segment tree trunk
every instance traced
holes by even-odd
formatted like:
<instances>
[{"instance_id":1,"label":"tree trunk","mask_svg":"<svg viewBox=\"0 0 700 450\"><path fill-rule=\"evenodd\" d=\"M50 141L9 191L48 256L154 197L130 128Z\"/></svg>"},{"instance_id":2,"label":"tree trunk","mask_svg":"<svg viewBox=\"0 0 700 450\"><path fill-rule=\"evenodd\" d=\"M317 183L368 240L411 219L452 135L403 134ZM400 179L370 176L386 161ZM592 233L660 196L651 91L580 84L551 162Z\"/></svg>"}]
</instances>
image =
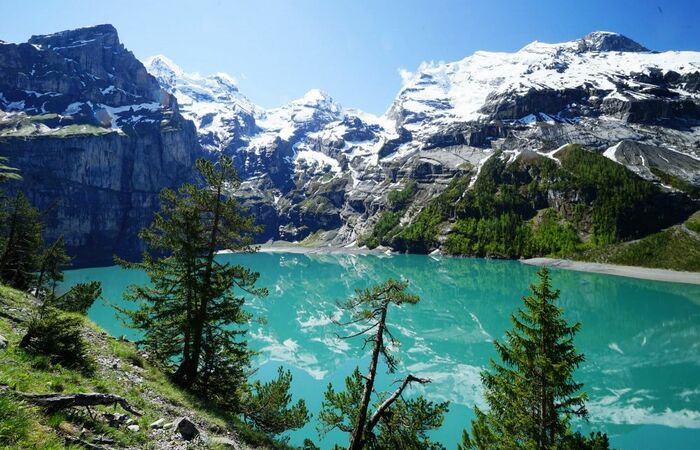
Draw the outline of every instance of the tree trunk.
<instances>
[{"instance_id":1,"label":"tree trunk","mask_svg":"<svg viewBox=\"0 0 700 450\"><path fill-rule=\"evenodd\" d=\"M10 253L14 244L16 231L18 211L18 197L16 196L12 218L10 222L10 228L7 239L5 249L2 256L0 259L0 277L6 277L8 274L9 253ZM8 278L4 279L11 284L9 285L14 285L16 277L16 270L12 278Z\"/></svg>"},{"instance_id":2,"label":"tree trunk","mask_svg":"<svg viewBox=\"0 0 700 450\"><path fill-rule=\"evenodd\" d=\"M123 397L111 394L95 393L59 394L47 394L17 393L22 397L29 402L36 405L44 407L49 411L56 411L70 407L81 406L95 406L99 405L108 406L119 404L125 410L137 416L142 416L142 414L134 409Z\"/></svg>"},{"instance_id":3,"label":"tree trunk","mask_svg":"<svg viewBox=\"0 0 700 450\"><path fill-rule=\"evenodd\" d=\"M174 382L178 385L186 388L190 387L193 381L186 378L192 375L192 364L191 345L192 337L191 326L193 318L193 311L196 305L194 284L196 279L194 266L188 267L189 275L187 278L189 281L189 286L187 290L186 305L186 320L183 328L183 358L173 377Z\"/></svg>"},{"instance_id":4,"label":"tree trunk","mask_svg":"<svg viewBox=\"0 0 700 450\"><path fill-rule=\"evenodd\" d=\"M384 303L378 327L369 368L369 372L364 389L361 407L358 413L357 422L351 435L350 444L348 450L361 450L364 446L365 424L367 418L367 414L375 379L377 367L380 351L383 345L383 335L385 324L388 305Z\"/></svg>"},{"instance_id":5,"label":"tree trunk","mask_svg":"<svg viewBox=\"0 0 700 450\"><path fill-rule=\"evenodd\" d=\"M202 340L205 326L207 319L207 312L209 300L208 295L201 295L201 300L199 304L199 308L192 332L193 336L192 355L191 362L188 368L187 377L190 386L196 381L198 368L202 349ZM221 194L224 180L222 176L217 185L217 194L212 227L210 235L210 239L204 278L202 286L206 289L210 287L216 248L217 238L221 212Z\"/></svg>"}]
</instances>

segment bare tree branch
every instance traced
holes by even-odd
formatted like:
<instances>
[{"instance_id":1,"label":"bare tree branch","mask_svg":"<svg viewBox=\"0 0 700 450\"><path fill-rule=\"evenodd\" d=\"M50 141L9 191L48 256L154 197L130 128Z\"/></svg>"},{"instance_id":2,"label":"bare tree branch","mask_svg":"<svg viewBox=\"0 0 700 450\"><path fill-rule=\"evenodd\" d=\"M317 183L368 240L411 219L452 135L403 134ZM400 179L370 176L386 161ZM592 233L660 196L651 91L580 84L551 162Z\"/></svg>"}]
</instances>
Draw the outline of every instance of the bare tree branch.
<instances>
[{"instance_id":1,"label":"bare tree branch","mask_svg":"<svg viewBox=\"0 0 700 450\"><path fill-rule=\"evenodd\" d=\"M372 416L367 427L367 433L370 433L376 425L382 416L395 400L400 396L407 385L413 382L417 382L421 384L430 383L430 379L416 377L410 373L403 381L399 388L380 405L379 406Z\"/></svg>"}]
</instances>

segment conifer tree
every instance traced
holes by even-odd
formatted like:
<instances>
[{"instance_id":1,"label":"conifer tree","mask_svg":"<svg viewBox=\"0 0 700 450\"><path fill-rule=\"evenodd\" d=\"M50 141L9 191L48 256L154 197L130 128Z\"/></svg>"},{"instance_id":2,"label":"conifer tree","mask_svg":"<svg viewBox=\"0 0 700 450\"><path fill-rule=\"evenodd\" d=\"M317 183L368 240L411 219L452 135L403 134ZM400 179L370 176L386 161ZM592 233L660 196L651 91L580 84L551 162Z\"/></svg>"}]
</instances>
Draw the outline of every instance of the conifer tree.
<instances>
[{"instance_id":1,"label":"conifer tree","mask_svg":"<svg viewBox=\"0 0 700 450\"><path fill-rule=\"evenodd\" d=\"M423 384L431 381L410 374L405 377L398 388L389 395L382 393L377 396L374 411L370 411L380 357L384 360L390 373L394 373L397 367L396 357L391 353L389 346L398 346L398 342L387 325L387 316L390 305L399 306L404 304L413 305L419 301L419 297L406 292L407 283L394 280L389 280L382 284L368 289L357 291L355 296L338 306L350 312L350 321L337 323L343 326L359 326L361 330L344 337L345 339L364 336L365 343L372 346L368 375L361 375L358 368L346 380L346 391L336 392L330 383L327 389L319 418L321 423L320 432L325 433L335 428L350 434L349 450L357 450L368 448L392 448L433 449L442 447L430 441L426 432L439 427L448 408L448 402L435 404L419 397L415 400L404 400L402 394L406 387L415 382Z\"/></svg>"},{"instance_id":2,"label":"conifer tree","mask_svg":"<svg viewBox=\"0 0 700 450\"><path fill-rule=\"evenodd\" d=\"M39 259L39 273L34 294L38 297L42 295L44 290L48 287L52 295L55 294L55 290L57 283L63 281L64 277L63 272L63 268L67 267L70 263L72 258L67 255L65 251L65 242L62 235L50 246L42 254Z\"/></svg>"},{"instance_id":3,"label":"conifer tree","mask_svg":"<svg viewBox=\"0 0 700 450\"><path fill-rule=\"evenodd\" d=\"M39 211L31 206L29 202L22 192L18 191L14 197L8 200L7 216L2 225L3 247L0 257L0 280L9 285L18 289L26 290L32 287L39 261L39 255L42 245L42 226Z\"/></svg>"},{"instance_id":4,"label":"conifer tree","mask_svg":"<svg viewBox=\"0 0 700 450\"><path fill-rule=\"evenodd\" d=\"M250 318L242 309L244 300L241 294L266 295L268 291L254 287L259 275L238 264L221 263L214 258L217 251L226 249L236 252L252 252L252 234L258 230L250 216L244 216L237 200L231 195L238 183L230 157L221 157L216 165L210 161L198 160L196 166L203 179L203 187L185 183L177 192L167 189L161 191L161 211L155 215L152 225L140 233L149 249L140 263L119 262L126 267L140 268L146 272L152 282L148 285L131 286L125 298L139 302L136 310L124 310L132 325L144 331L144 341L151 354L165 365L178 361L172 377L180 386L201 392L205 396L228 404L244 381L250 357L244 337L244 326Z\"/></svg>"},{"instance_id":5,"label":"conifer tree","mask_svg":"<svg viewBox=\"0 0 700 450\"><path fill-rule=\"evenodd\" d=\"M514 328L506 332L506 341L494 343L501 362L491 361L489 370L481 372L488 412L475 407L476 419L472 421L471 436L465 431L460 449L517 449L606 448L601 439L588 439L572 433L570 427L572 417L586 418L587 414L585 404L586 394L581 392L582 384L575 381L573 377L575 369L584 361L584 355L577 352L574 345L574 338L581 326L578 322L571 325L563 318L563 311L556 303L561 292L552 289L548 268L538 270L539 284L530 286L531 294L523 298L523 307L510 317Z\"/></svg>"},{"instance_id":6,"label":"conifer tree","mask_svg":"<svg viewBox=\"0 0 700 450\"><path fill-rule=\"evenodd\" d=\"M60 296L56 297L53 293L49 295L49 300L44 302L54 307L64 311L77 313L86 314L95 301L101 296L102 292L101 282L97 281L89 281L91 282L78 283L70 288L70 290Z\"/></svg>"}]
</instances>

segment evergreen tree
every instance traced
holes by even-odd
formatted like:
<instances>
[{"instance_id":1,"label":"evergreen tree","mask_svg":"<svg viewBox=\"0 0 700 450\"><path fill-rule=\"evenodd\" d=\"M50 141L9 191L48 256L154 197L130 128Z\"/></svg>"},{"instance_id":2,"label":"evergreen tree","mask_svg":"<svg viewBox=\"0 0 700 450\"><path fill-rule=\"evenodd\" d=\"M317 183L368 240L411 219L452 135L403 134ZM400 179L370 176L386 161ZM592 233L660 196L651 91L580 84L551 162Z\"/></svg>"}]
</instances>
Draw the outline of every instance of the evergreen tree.
<instances>
[{"instance_id":1,"label":"evergreen tree","mask_svg":"<svg viewBox=\"0 0 700 450\"><path fill-rule=\"evenodd\" d=\"M245 379L250 359L243 328L250 318L242 309L244 299L236 291L265 296L268 291L254 287L259 275L242 266L215 261L216 251L225 249L237 252L251 252L252 234L258 231L251 216L244 216L237 200L231 194L239 184L230 158L222 157L217 164L204 160L198 160L196 166L203 178L203 187L185 183L177 192L167 189L161 192L161 211L155 215L152 225L140 233L150 249L139 264L120 261L123 266L139 268L146 272L152 282L148 285L131 286L125 298L139 302L137 310L124 310L132 326L144 331L144 341L151 353L165 365L179 362L172 378L183 387L199 391L206 397L228 406L233 405Z\"/></svg>"},{"instance_id":2,"label":"evergreen tree","mask_svg":"<svg viewBox=\"0 0 700 450\"><path fill-rule=\"evenodd\" d=\"M8 202L7 216L2 225L3 247L0 257L0 280L17 289L26 290L33 286L36 271L39 267L39 253L42 246L42 225L38 210L32 207L23 193L19 192Z\"/></svg>"},{"instance_id":3,"label":"evergreen tree","mask_svg":"<svg viewBox=\"0 0 700 450\"><path fill-rule=\"evenodd\" d=\"M86 314L95 301L101 296L102 292L101 282L97 281L90 281L92 282L80 283L72 286L70 290L57 298L53 293L49 296L49 301L45 302L58 309L69 312L74 312L82 314Z\"/></svg>"},{"instance_id":4,"label":"evergreen tree","mask_svg":"<svg viewBox=\"0 0 700 450\"><path fill-rule=\"evenodd\" d=\"M52 295L55 294L55 290L57 283L63 281L63 268L70 265L71 259L65 252L65 242L62 236L46 249L39 259L39 273L37 280L35 291L35 296L40 297L45 289L49 288Z\"/></svg>"},{"instance_id":5,"label":"evergreen tree","mask_svg":"<svg viewBox=\"0 0 700 450\"><path fill-rule=\"evenodd\" d=\"M573 379L574 370L584 361L584 356L576 351L573 340L580 327L580 323L568 324L564 318L562 310L556 303L560 291L552 289L548 268L538 270L539 284L530 286L531 294L523 299L524 306L511 316L513 328L506 332L506 342L495 342L496 349L502 363L491 360L491 369L482 373L482 379L485 389L485 399L490 409L485 412L475 407L476 418L472 423L471 436L465 432L461 449L509 449L606 448L585 446L594 442L570 431L571 417L585 418L588 414L585 405L586 394L581 392L582 385Z\"/></svg>"},{"instance_id":6,"label":"evergreen tree","mask_svg":"<svg viewBox=\"0 0 700 450\"><path fill-rule=\"evenodd\" d=\"M399 388L389 395L379 393L374 410L370 414L370 405L375 388L376 375L380 358L384 359L390 373L395 373L397 361L387 344L398 346L397 342L386 323L389 305L417 304L419 297L406 292L407 283L389 280L370 289L358 290L355 296L338 305L351 313L349 322L339 322L337 324L358 326L362 329L344 338L364 336L365 344L372 344L372 349L368 374L362 376L357 368L346 380L345 392L336 392L330 383L327 389L319 418L321 423L320 432L325 433L335 428L350 434L349 449L380 448L433 449L442 447L430 441L425 432L439 427L448 408L448 402L435 404L419 397L415 400L404 400L401 393L413 382L426 383L430 381L410 374L405 377Z\"/></svg>"}]
</instances>

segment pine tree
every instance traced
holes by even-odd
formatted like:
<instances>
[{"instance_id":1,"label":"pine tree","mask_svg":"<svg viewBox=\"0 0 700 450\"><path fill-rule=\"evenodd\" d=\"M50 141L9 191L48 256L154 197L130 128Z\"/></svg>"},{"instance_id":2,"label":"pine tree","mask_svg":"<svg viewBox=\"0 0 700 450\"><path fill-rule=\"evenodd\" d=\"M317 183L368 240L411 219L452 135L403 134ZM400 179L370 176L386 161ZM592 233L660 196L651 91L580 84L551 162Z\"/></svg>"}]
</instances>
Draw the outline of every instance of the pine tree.
<instances>
[{"instance_id":1,"label":"pine tree","mask_svg":"<svg viewBox=\"0 0 700 450\"><path fill-rule=\"evenodd\" d=\"M180 386L198 391L206 397L228 406L236 403L234 398L244 382L250 359L243 328L250 318L242 309L244 298L235 292L264 296L268 291L254 287L259 275L240 265L221 263L214 258L218 250L228 249L237 252L252 252L252 234L258 231L251 216L244 216L237 200L231 194L239 184L230 158L222 157L217 164L204 160L198 160L196 166L203 178L203 187L185 183L177 192L167 189L161 192L161 211L155 215L152 225L140 233L149 249L140 263L119 262L124 266L143 269L151 279L151 284L131 287L125 298L139 302L137 310L123 310L133 326L144 331L144 341L151 354L166 365L179 361L172 377Z\"/></svg>"},{"instance_id":2,"label":"pine tree","mask_svg":"<svg viewBox=\"0 0 700 450\"><path fill-rule=\"evenodd\" d=\"M78 283L72 287L69 291L60 296L56 297L54 293L51 293L48 299L45 303L50 305L63 311L77 313L85 315L93 304L102 295L102 289L100 281L92 281L84 283Z\"/></svg>"},{"instance_id":3,"label":"pine tree","mask_svg":"<svg viewBox=\"0 0 700 450\"><path fill-rule=\"evenodd\" d=\"M39 211L32 207L23 193L18 191L14 197L8 201L7 216L2 225L3 247L0 257L0 280L17 289L26 290L33 286L36 271L39 267L39 253L42 246L42 226Z\"/></svg>"},{"instance_id":4,"label":"pine tree","mask_svg":"<svg viewBox=\"0 0 700 450\"><path fill-rule=\"evenodd\" d=\"M40 297L48 286L52 295L55 294L55 290L57 283L63 281L64 277L63 272L63 268L67 267L70 263L72 258L67 255L65 251L65 242L62 235L50 246L42 254L39 259L39 272L35 289L35 296Z\"/></svg>"},{"instance_id":5,"label":"pine tree","mask_svg":"<svg viewBox=\"0 0 700 450\"><path fill-rule=\"evenodd\" d=\"M419 297L406 292L407 282L389 280L382 284L365 290L358 290L355 296L338 306L350 312L351 317L348 322L337 322L343 326L359 326L361 330L343 338L364 336L365 344L371 344L372 349L368 374L362 376L357 368L351 376L346 378L346 391L337 393L329 383L319 417L321 424L320 432L325 433L335 428L350 434L349 449L381 448L433 449L442 447L429 441L426 431L440 427L448 402L435 404L419 397L415 400L404 400L401 393L413 382L426 383L431 381L410 374L405 377L397 390L389 395L383 393L378 396L374 410L370 415L370 405L375 388L376 375L380 358L384 360L390 373L394 373L397 367L397 361L387 345L395 346L399 344L386 324L389 305L417 304Z\"/></svg>"},{"instance_id":6,"label":"pine tree","mask_svg":"<svg viewBox=\"0 0 700 450\"><path fill-rule=\"evenodd\" d=\"M585 404L586 394L581 392L582 385L573 379L574 370L584 361L584 355L577 352L574 345L574 337L580 329L580 322L570 325L563 317L563 311L556 303L561 292L552 289L548 268L538 270L539 284L530 286L531 294L523 299L524 305L510 318L514 328L506 332L507 341L494 343L501 362L491 361L491 369L482 373L486 401L490 409L485 412L475 407L476 418L472 423L471 436L465 432L461 449L511 449L606 448L580 446L574 442L592 444L589 440L571 432L570 423L572 417L586 418L587 414Z\"/></svg>"}]
</instances>

